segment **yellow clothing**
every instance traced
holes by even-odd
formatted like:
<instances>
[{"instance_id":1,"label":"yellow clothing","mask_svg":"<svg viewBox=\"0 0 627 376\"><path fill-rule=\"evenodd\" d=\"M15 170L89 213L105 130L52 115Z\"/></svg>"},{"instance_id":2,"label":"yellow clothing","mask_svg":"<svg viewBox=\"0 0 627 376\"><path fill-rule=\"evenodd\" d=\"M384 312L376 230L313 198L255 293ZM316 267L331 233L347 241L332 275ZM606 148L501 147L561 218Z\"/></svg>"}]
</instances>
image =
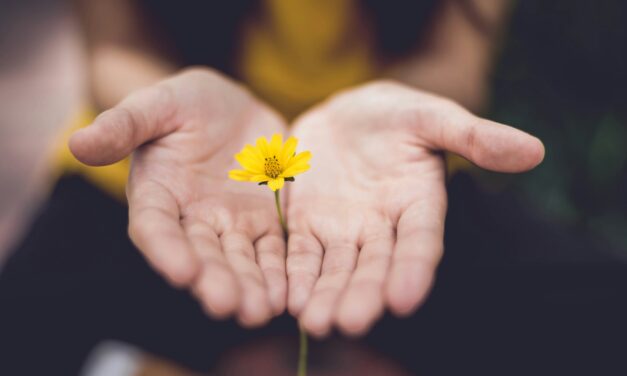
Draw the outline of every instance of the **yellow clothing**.
<instances>
[{"instance_id":1,"label":"yellow clothing","mask_svg":"<svg viewBox=\"0 0 627 376\"><path fill-rule=\"evenodd\" d=\"M280 111L290 120L308 107L318 102L339 89L355 85L373 78L376 72L373 43L359 14L359 8L354 0L267 0L265 17L252 19L244 26L244 40L239 56L239 73L244 82L263 99Z\"/></svg>"}]
</instances>

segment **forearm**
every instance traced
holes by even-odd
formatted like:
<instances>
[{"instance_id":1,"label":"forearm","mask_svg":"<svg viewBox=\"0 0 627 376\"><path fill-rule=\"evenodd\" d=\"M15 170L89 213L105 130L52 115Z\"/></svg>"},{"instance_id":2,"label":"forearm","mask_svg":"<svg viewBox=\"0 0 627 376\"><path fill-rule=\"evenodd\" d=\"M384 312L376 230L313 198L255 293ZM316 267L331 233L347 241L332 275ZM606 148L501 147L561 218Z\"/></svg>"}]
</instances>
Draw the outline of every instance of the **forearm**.
<instances>
[{"instance_id":1,"label":"forearm","mask_svg":"<svg viewBox=\"0 0 627 376\"><path fill-rule=\"evenodd\" d=\"M90 60L90 80L91 96L94 103L99 109L105 109L113 106L134 90L150 85L172 74L177 70L176 66L162 59L132 49L115 46L101 46L92 52Z\"/></svg>"},{"instance_id":2,"label":"forearm","mask_svg":"<svg viewBox=\"0 0 627 376\"><path fill-rule=\"evenodd\" d=\"M154 83L175 72L179 68L168 52L162 38L154 38L157 31L153 30L133 2L128 0L112 0L106 1L76 0L76 5L82 23L88 55L88 80L92 102L99 110L112 107L128 94L137 89ZM115 24L110 23L115 20Z\"/></svg>"},{"instance_id":3,"label":"forearm","mask_svg":"<svg viewBox=\"0 0 627 376\"><path fill-rule=\"evenodd\" d=\"M488 99L488 84L497 48L502 37L511 6L508 0L446 0L437 14L432 26L419 51L408 58L390 67L386 75L407 84L451 98L474 112L482 111Z\"/></svg>"}]
</instances>

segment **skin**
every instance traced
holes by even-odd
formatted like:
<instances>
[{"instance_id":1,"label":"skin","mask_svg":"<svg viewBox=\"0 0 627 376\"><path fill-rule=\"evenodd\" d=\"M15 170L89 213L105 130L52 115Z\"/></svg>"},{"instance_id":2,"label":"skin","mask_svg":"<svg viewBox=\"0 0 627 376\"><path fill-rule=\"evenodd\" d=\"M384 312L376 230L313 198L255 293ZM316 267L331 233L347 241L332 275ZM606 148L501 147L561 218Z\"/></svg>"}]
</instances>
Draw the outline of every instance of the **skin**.
<instances>
[{"instance_id":1,"label":"skin","mask_svg":"<svg viewBox=\"0 0 627 376\"><path fill-rule=\"evenodd\" d=\"M289 286L288 307L309 333L319 337L326 336L334 325L349 335L360 335L366 332L388 307L392 313L403 316L411 314L425 298L433 282L435 270L443 251L444 224L447 205L444 162L441 151L454 152L489 170L513 173L529 170L540 163L544 155L543 145L538 139L514 128L476 117L452 101L393 82L383 81L366 85L337 95L296 121L293 132L301 141L302 147L312 151L311 171L298 178L289 190L288 201L289 238L287 264Z\"/></svg>"},{"instance_id":2,"label":"skin","mask_svg":"<svg viewBox=\"0 0 627 376\"><path fill-rule=\"evenodd\" d=\"M455 102L390 81L375 82L341 93L296 120L292 132L301 142L299 149L313 151L312 168L286 187L289 236L287 255L271 193L267 188L228 180L227 171L236 166L232 155L259 136L288 131L281 118L236 84L207 69L192 69L135 93L97 118L92 125L74 134L69 146L77 158L88 165L107 165L134 153L127 189L130 237L154 268L175 285L191 289L211 317L220 318L235 315L244 326L260 326L287 307L314 336L325 336L334 325L350 336L364 334L387 307L395 314L407 315L413 312L429 291L441 253L446 209L445 170L441 150L456 152L484 168L504 172L521 172L535 167L545 155L541 141L519 130L474 116Z\"/></svg>"},{"instance_id":3,"label":"skin","mask_svg":"<svg viewBox=\"0 0 627 376\"><path fill-rule=\"evenodd\" d=\"M399 81L411 86L450 98L474 112L480 112L484 110L489 101L489 84L494 62L513 3L508 0L440 0L440 6L433 16L429 28L422 37L420 47L413 53L391 64L387 69L385 76ZM463 3L475 12L483 29L479 29L470 19L463 9Z\"/></svg>"},{"instance_id":4,"label":"skin","mask_svg":"<svg viewBox=\"0 0 627 376\"><path fill-rule=\"evenodd\" d=\"M409 85L387 81L375 82L340 93L296 119L291 130L300 140L299 150L313 151L312 169L282 190L289 225L288 256L269 189L226 179L228 170L238 167L232 157L243 145L278 131L287 136L286 122L239 85L210 69L196 68L171 76L180 68L164 40L135 3L122 0L102 2L75 0L85 33L88 50L92 103L104 111L91 126L74 134L69 146L79 160L90 165L107 165L134 154L127 188L130 237L154 268L175 285L192 291L212 318L236 317L245 326L259 326L288 307L310 334L323 337L335 326L348 335L361 335L369 329L386 308L398 315L410 315L426 296L443 249L443 231L446 208L445 173L442 151L454 152L489 170L520 173L541 162L545 150L537 139L515 129L474 116L456 103L475 111L482 109L487 99L486 81L509 8L507 0L470 1L491 32L485 35L469 22L456 1L444 1L419 51L385 68L383 74ZM439 93L456 102L421 91Z\"/></svg>"},{"instance_id":5,"label":"skin","mask_svg":"<svg viewBox=\"0 0 627 376\"><path fill-rule=\"evenodd\" d=\"M191 69L153 86L139 90L111 109L103 113L88 127L75 133L70 140L70 147L75 156L84 163L95 166L111 164L124 158L133 152L132 166L127 186L130 238L152 266L176 286L191 289L211 317L221 318L233 315L245 326L259 326L284 310L286 297L285 246L271 191L252 185L228 180L227 171L238 166L232 157L244 145L262 135L287 132L284 121L241 87L208 69Z\"/></svg>"}]
</instances>

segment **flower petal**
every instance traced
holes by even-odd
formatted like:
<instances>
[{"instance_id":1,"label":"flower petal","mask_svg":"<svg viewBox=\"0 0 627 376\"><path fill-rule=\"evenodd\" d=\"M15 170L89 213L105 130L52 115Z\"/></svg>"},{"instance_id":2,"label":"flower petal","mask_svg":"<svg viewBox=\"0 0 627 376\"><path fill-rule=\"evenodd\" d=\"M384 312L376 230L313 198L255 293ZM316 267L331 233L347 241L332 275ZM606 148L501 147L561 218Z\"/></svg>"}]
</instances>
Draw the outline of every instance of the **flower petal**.
<instances>
[{"instance_id":1,"label":"flower petal","mask_svg":"<svg viewBox=\"0 0 627 376\"><path fill-rule=\"evenodd\" d=\"M301 162L303 163L294 164L284 171L280 176L284 177L285 178L292 177L296 175L300 174L310 169L310 165L305 162Z\"/></svg>"},{"instance_id":2,"label":"flower petal","mask_svg":"<svg viewBox=\"0 0 627 376\"><path fill-rule=\"evenodd\" d=\"M283 166L287 167L290 160L294 155L298 142L297 137L290 136L286 141L279 157L282 165Z\"/></svg>"},{"instance_id":3,"label":"flower petal","mask_svg":"<svg viewBox=\"0 0 627 376\"><path fill-rule=\"evenodd\" d=\"M264 172L264 167L263 162L255 158L252 158L248 153L242 152L235 155L234 157L244 169L256 174L260 174Z\"/></svg>"},{"instance_id":4,"label":"flower petal","mask_svg":"<svg viewBox=\"0 0 627 376\"><path fill-rule=\"evenodd\" d=\"M250 181L255 182L266 182L272 179L264 174L259 174L250 177Z\"/></svg>"},{"instance_id":5,"label":"flower petal","mask_svg":"<svg viewBox=\"0 0 627 376\"><path fill-rule=\"evenodd\" d=\"M230 170L229 173L229 178L233 180L240 181L250 181L251 177L253 176L250 172L241 170Z\"/></svg>"},{"instance_id":6,"label":"flower petal","mask_svg":"<svg viewBox=\"0 0 627 376\"><path fill-rule=\"evenodd\" d=\"M269 151L271 156L275 156L279 158L282 147L283 142L282 139L282 134L278 133L273 135L270 142L270 146Z\"/></svg>"},{"instance_id":7,"label":"flower petal","mask_svg":"<svg viewBox=\"0 0 627 376\"><path fill-rule=\"evenodd\" d=\"M310 151L305 151L300 153L299 153L290 159L289 163L286 164L286 169L290 168L292 165L300 163L306 163L310 160L312 155Z\"/></svg>"},{"instance_id":8,"label":"flower petal","mask_svg":"<svg viewBox=\"0 0 627 376\"><path fill-rule=\"evenodd\" d=\"M256 142L257 147L261 153L264 158L270 156L269 149L270 147L266 138L262 136L257 139Z\"/></svg>"},{"instance_id":9,"label":"flower petal","mask_svg":"<svg viewBox=\"0 0 627 376\"><path fill-rule=\"evenodd\" d=\"M271 190L274 191L278 190L282 188L284 184L284 179L281 177L277 177L279 178L273 179L268 181L268 185Z\"/></svg>"},{"instance_id":10,"label":"flower petal","mask_svg":"<svg viewBox=\"0 0 627 376\"><path fill-rule=\"evenodd\" d=\"M264 161L264 157L260 150L256 147L249 144L248 144L242 149L241 153L246 155L250 157L251 158L259 160L262 164Z\"/></svg>"}]
</instances>

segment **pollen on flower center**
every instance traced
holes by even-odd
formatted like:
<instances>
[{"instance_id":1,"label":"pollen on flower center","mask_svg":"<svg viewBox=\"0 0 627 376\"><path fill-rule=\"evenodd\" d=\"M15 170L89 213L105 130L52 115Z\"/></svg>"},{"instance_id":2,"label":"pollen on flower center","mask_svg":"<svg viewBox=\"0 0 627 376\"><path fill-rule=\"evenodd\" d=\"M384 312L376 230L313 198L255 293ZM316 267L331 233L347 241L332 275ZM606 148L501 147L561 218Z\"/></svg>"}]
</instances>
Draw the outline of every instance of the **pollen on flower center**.
<instances>
[{"instance_id":1,"label":"pollen on flower center","mask_svg":"<svg viewBox=\"0 0 627 376\"><path fill-rule=\"evenodd\" d=\"M264 166L265 174L269 177L273 178L273 179L278 177L281 172L281 166L276 156L271 156L273 157L266 157L265 160Z\"/></svg>"},{"instance_id":2,"label":"pollen on flower center","mask_svg":"<svg viewBox=\"0 0 627 376\"><path fill-rule=\"evenodd\" d=\"M294 176L301 174L310 168L308 163L311 158L311 153L307 151L296 153L297 139L291 135L283 144L281 134L274 134L269 143L265 136L259 137L256 141L256 146L251 145L247 145L238 153L234 155L235 160L241 165L242 169L229 170L229 178L238 181L245 181L254 182L260 185L265 185L270 189L275 192L283 188L285 182L292 182L295 180Z\"/></svg>"}]
</instances>

